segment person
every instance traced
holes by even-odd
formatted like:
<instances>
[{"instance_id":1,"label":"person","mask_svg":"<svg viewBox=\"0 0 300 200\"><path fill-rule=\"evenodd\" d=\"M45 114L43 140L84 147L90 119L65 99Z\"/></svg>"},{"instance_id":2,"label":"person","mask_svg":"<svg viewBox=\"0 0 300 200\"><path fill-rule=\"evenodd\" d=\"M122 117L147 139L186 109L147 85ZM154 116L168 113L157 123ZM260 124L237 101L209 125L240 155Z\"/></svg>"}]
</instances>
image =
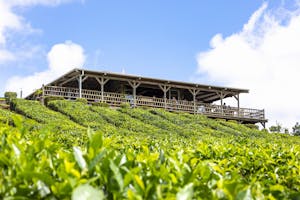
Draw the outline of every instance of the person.
<instances>
[{"instance_id":1,"label":"person","mask_svg":"<svg viewBox=\"0 0 300 200\"><path fill-rule=\"evenodd\" d=\"M174 107L176 110L178 107L178 102L174 96L172 99L173 108Z\"/></svg>"},{"instance_id":2,"label":"person","mask_svg":"<svg viewBox=\"0 0 300 200\"><path fill-rule=\"evenodd\" d=\"M205 111L205 106L204 105L200 105L198 108L198 113L204 113Z\"/></svg>"}]
</instances>

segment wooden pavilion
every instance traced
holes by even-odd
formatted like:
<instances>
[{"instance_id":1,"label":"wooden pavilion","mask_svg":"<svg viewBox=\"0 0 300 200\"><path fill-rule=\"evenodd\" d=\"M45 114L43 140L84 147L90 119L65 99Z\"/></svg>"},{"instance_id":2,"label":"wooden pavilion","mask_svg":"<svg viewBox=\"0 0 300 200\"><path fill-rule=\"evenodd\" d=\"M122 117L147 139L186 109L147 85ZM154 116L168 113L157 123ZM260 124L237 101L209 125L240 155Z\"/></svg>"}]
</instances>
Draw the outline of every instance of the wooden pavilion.
<instances>
[{"instance_id":1,"label":"wooden pavilion","mask_svg":"<svg viewBox=\"0 0 300 200\"><path fill-rule=\"evenodd\" d=\"M242 123L251 123L249 124L261 123L264 127L266 122L264 110L245 108L240 108L240 94L249 92L250 90L199 84L159 79L131 75L81 69L74 69L50 83L42 86L40 93L36 92L32 93L25 99L43 99L47 96L58 96L73 100L77 98L85 98L91 102L105 102L111 106L119 106L123 103L128 103L133 107L144 107L163 108L169 111L185 112L205 115L211 118L219 118L229 120L236 120ZM237 103L236 107L223 105L223 100L230 97L235 98ZM220 101L219 106L212 103L216 101Z\"/></svg>"}]
</instances>

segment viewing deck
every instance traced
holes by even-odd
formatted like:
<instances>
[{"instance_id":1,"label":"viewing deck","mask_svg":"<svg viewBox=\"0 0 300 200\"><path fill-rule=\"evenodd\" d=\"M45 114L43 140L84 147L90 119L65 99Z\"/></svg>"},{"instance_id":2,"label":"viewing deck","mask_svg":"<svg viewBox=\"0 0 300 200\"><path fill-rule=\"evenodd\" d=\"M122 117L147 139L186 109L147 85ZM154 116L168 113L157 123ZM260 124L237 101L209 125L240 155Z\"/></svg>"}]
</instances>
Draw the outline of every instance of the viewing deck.
<instances>
[{"instance_id":1,"label":"viewing deck","mask_svg":"<svg viewBox=\"0 0 300 200\"><path fill-rule=\"evenodd\" d=\"M183 100L179 100L163 98L151 97L138 95L137 94L135 100L132 94L125 94L108 92L104 92L93 90L81 89L81 91L77 88L68 87L48 86L43 87L43 96L56 96L63 97L66 99L74 99L81 97L86 99L91 102L104 102L112 106L118 107L124 103L128 103L132 106L140 107L163 108L169 111L178 112L184 112L196 114L202 114L207 116L211 118L219 118L229 120L235 120L240 121L244 123L264 123L266 122L264 110L245 108L240 108L228 106L224 106L198 102Z\"/></svg>"}]
</instances>

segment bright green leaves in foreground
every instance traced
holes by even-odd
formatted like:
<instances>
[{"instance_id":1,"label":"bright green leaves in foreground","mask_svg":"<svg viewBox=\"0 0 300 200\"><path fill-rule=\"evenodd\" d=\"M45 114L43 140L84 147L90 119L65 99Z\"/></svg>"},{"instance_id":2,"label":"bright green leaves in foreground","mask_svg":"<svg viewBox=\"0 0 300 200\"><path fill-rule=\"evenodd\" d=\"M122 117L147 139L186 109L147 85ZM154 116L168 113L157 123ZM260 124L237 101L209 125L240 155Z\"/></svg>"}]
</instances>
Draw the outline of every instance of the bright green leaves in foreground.
<instances>
[{"instance_id":1,"label":"bright green leaves in foreground","mask_svg":"<svg viewBox=\"0 0 300 200\"><path fill-rule=\"evenodd\" d=\"M299 138L267 133L250 129L235 122L229 122L208 119L202 116L170 113L160 110L129 109L113 110L106 108L93 107L74 102L58 101L50 103L57 112L49 109L35 102L19 101L17 111L35 120L30 120L8 111L0 111L0 199L123 199L235 199L295 199L300 197L300 153ZM76 138L72 134L73 129L67 130L61 129L59 133L55 132L60 127L72 124L78 126L81 143L74 142ZM64 140L55 139L56 135ZM26 107L33 107L32 111Z\"/></svg>"}]
</instances>

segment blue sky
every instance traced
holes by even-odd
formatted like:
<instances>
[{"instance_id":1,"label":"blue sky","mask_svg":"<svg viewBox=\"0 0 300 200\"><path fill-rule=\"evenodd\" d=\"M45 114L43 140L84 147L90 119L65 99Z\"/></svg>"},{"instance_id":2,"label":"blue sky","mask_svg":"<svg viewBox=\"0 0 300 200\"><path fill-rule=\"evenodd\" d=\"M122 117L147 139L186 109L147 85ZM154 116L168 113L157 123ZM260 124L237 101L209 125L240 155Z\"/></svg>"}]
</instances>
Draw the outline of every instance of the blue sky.
<instances>
[{"instance_id":1,"label":"blue sky","mask_svg":"<svg viewBox=\"0 0 300 200\"><path fill-rule=\"evenodd\" d=\"M240 1L208 1L165 1L109 1L87 0L83 3L79 2L67 3L56 6L34 6L15 8L16 12L25 18L34 29L39 29L38 33L17 37L22 37L17 45L22 46L25 39L36 45L42 46L42 52L37 52L37 56L25 61L29 66L19 64L16 70L15 63L6 63L6 67L1 67L5 72L0 79L4 81L5 77L17 74L21 75L31 73L47 68L47 63L43 56L55 44L70 40L82 46L88 56L84 67L119 72L124 68L127 73L138 74L187 81L193 76L197 68L197 63L195 57L198 52L208 49L210 40L213 35L220 32L227 35L239 30L257 8L261 5L262 1L250 1L246 2Z\"/></svg>"},{"instance_id":2,"label":"blue sky","mask_svg":"<svg viewBox=\"0 0 300 200\"><path fill-rule=\"evenodd\" d=\"M7 90L14 90L19 91L21 87L25 93L39 87L43 81L48 82L69 68L61 65L83 65L84 68L117 72L124 70L127 73L153 77L187 81L195 81L207 84L226 85L249 88L251 93L241 104L246 107L251 106L277 111L268 112L272 122L278 120L284 123L297 121L299 116L293 113L292 108L288 114L274 108L280 106L281 99L275 104L269 105L270 100L269 96L275 93L270 89L272 81L279 85L277 74L282 74L280 66L275 67L271 77L266 71L273 68L273 63L292 61L290 72L298 72L296 66L298 54L297 44L293 39L292 33L299 30L291 22L299 20L299 0L279 0L271 1L253 0L249 1L227 0L217 0L203 1L195 0L185 1L163 0L129 0L125 1L117 0L106 1L98 0L0 0L0 97ZM290 52L273 52L273 49L280 49L280 41L284 41L287 37L291 38L286 49L291 49L290 55L296 55L291 58L280 56ZM264 100L256 101L257 96L263 96ZM247 73L256 78L248 79ZM262 89L261 85L269 86ZM265 80L269 80L266 85Z\"/></svg>"}]
</instances>

